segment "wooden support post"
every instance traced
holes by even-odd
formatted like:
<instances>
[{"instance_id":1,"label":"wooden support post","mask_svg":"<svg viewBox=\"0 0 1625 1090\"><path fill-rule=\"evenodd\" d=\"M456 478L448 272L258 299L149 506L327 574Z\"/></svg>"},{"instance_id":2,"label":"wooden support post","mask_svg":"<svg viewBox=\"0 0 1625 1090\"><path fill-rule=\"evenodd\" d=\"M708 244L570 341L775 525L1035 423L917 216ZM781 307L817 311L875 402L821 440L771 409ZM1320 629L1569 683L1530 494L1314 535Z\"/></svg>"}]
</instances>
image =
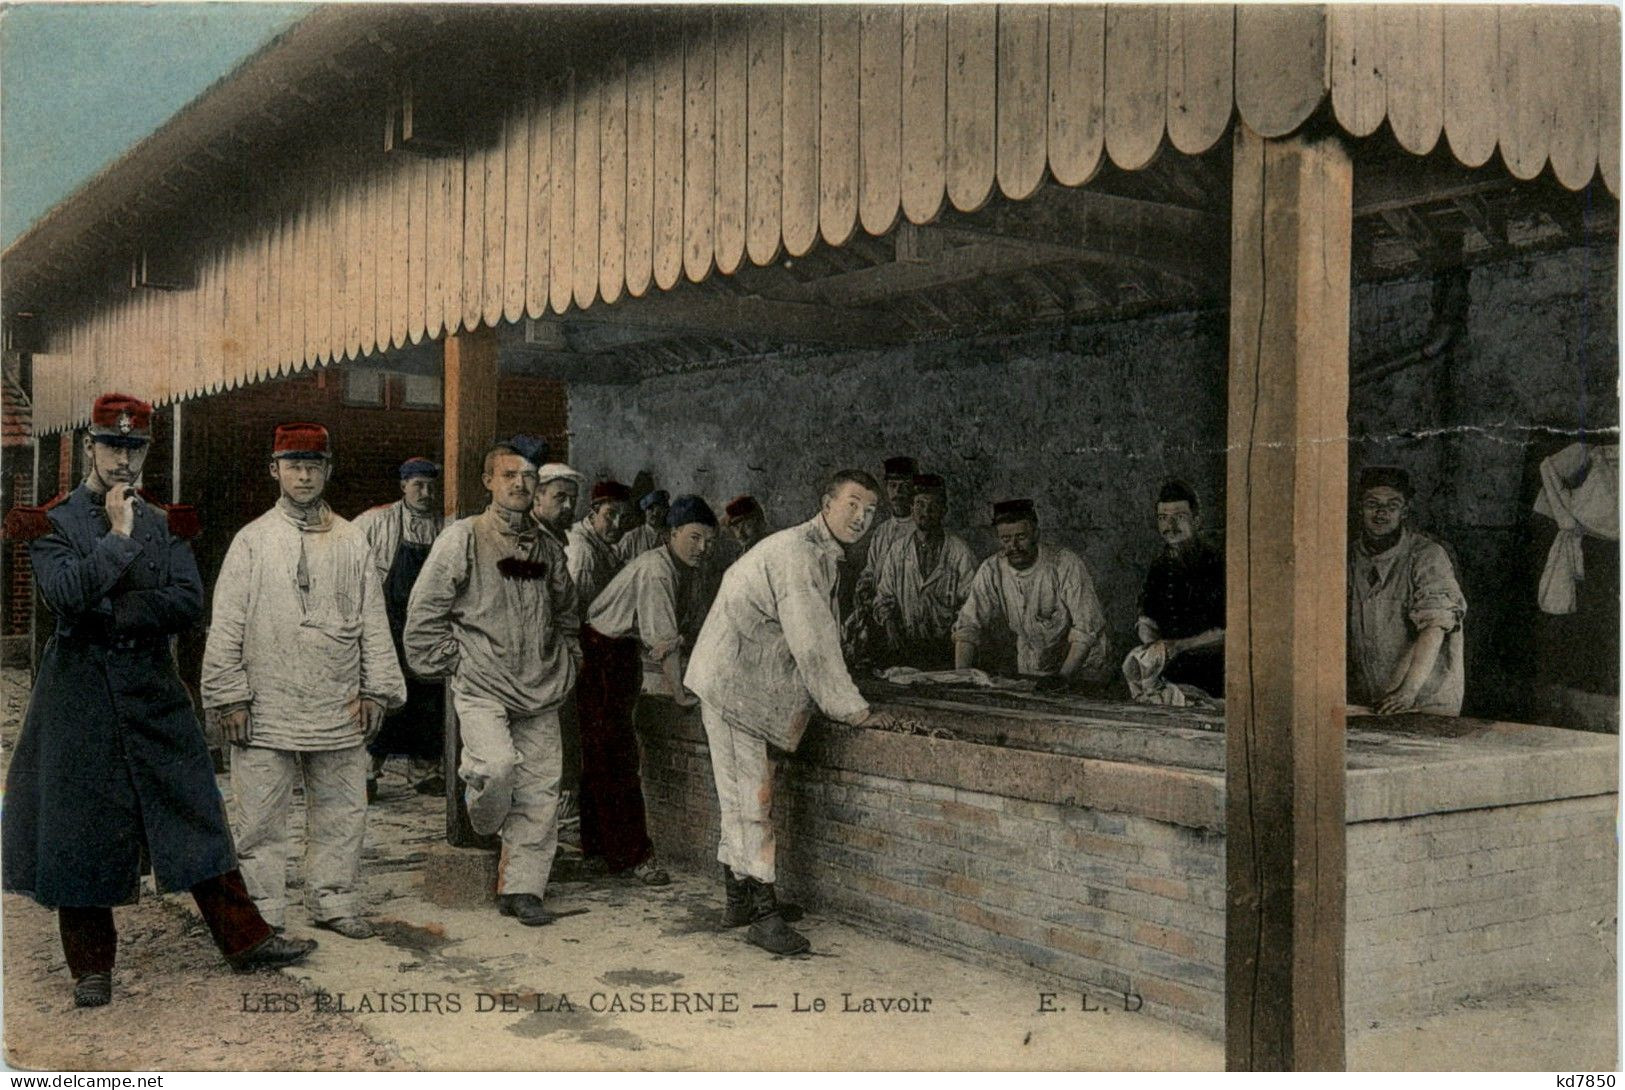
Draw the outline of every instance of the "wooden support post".
<instances>
[{"instance_id":1,"label":"wooden support post","mask_svg":"<svg viewBox=\"0 0 1625 1090\"><path fill-rule=\"evenodd\" d=\"M443 342L443 487L444 509L448 519L473 514L483 509L488 497L481 482L484 452L496 438L499 348L495 331L487 327L473 331L449 333Z\"/></svg>"},{"instance_id":2,"label":"wooden support post","mask_svg":"<svg viewBox=\"0 0 1625 1090\"><path fill-rule=\"evenodd\" d=\"M1345 831L1345 687L1348 349L1352 169L1347 150L1334 138L1265 139L1238 123L1234 142L1227 502L1227 796L1226 1063L1231 1070L1341 1069L1344 1065Z\"/></svg>"},{"instance_id":3,"label":"wooden support post","mask_svg":"<svg viewBox=\"0 0 1625 1090\"><path fill-rule=\"evenodd\" d=\"M469 332L449 332L443 341L443 501L447 520L478 513L485 505L489 497L482 483L484 452L496 438L497 395L499 376L499 354L496 333L488 327ZM448 687L445 704L444 776L446 781L447 839L455 847L496 847L496 839L475 833L468 819L457 770L461 754L460 734Z\"/></svg>"},{"instance_id":4,"label":"wooden support post","mask_svg":"<svg viewBox=\"0 0 1625 1090\"><path fill-rule=\"evenodd\" d=\"M178 503L182 502L182 477L183 461L182 456L183 434L183 404L179 399L172 403L171 468L171 502Z\"/></svg>"}]
</instances>

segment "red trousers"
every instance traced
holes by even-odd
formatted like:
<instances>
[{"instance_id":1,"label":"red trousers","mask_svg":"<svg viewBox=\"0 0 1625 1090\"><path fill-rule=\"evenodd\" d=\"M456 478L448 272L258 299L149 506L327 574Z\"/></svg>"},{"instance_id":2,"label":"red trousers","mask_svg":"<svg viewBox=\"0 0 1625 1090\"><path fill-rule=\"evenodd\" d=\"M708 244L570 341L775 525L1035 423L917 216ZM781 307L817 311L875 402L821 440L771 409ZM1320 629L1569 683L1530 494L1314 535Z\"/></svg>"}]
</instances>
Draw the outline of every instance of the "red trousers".
<instances>
[{"instance_id":1,"label":"red trousers","mask_svg":"<svg viewBox=\"0 0 1625 1090\"><path fill-rule=\"evenodd\" d=\"M234 869L226 873L203 881L190 889L218 948L229 957L250 950L272 934L272 930L259 913L248 893L238 870ZM58 909L61 940L71 976L76 979L93 972L110 972L114 965L117 938L111 907L62 907Z\"/></svg>"},{"instance_id":2,"label":"red trousers","mask_svg":"<svg viewBox=\"0 0 1625 1090\"><path fill-rule=\"evenodd\" d=\"M580 832L583 855L602 857L613 874L633 867L653 856L653 846L648 833L639 767L640 757L633 723L635 707L642 683L641 646L636 639L609 639L585 624L581 630L583 661L577 687L581 753L580 798Z\"/></svg>"}]
</instances>

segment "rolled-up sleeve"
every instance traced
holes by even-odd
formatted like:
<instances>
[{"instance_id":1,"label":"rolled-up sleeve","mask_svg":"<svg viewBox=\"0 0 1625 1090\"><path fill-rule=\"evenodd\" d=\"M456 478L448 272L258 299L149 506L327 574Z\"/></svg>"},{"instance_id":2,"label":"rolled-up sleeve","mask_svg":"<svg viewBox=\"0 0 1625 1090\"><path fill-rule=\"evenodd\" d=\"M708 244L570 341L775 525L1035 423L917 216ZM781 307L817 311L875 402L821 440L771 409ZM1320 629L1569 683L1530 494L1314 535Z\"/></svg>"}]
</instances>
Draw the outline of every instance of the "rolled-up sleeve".
<instances>
[{"instance_id":1,"label":"rolled-up sleeve","mask_svg":"<svg viewBox=\"0 0 1625 1090\"><path fill-rule=\"evenodd\" d=\"M985 630L998 619L1000 612L999 598L996 585L997 573L994 561L986 561L978 568L971 579L968 593L955 621L951 635L954 641L980 645Z\"/></svg>"},{"instance_id":2,"label":"rolled-up sleeve","mask_svg":"<svg viewBox=\"0 0 1625 1090\"><path fill-rule=\"evenodd\" d=\"M1444 549L1432 543L1427 548L1420 550L1412 566L1410 595L1407 604L1407 617L1417 631L1437 627L1448 633L1456 629L1461 623L1468 605L1455 577L1453 565Z\"/></svg>"},{"instance_id":3,"label":"rolled-up sleeve","mask_svg":"<svg viewBox=\"0 0 1625 1090\"><path fill-rule=\"evenodd\" d=\"M855 725L869 715L870 707L852 680L842 654L839 627L829 599L829 588L821 586L822 581L811 560L796 558L774 579L780 627L803 684L825 717Z\"/></svg>"},{"instance_id":4,"label":"rolled-up sleeve","mask_svg":"<svg viewBox=\"0 0 1625 1090\"><path fill-rule=\"evenodd\" d=\"M1094 669L1104 663L1107 649L1103 638L1106 627L1104 613L1086 564L1078 557L1062 566L1059 583L1063 603L1067 609L1071 625L1069 641L1090 647L1083 661L1083 668Z\"/></svg>"},{"instance_id":5,"label":"rolled-up sleeve","mask_svg":"<svg viewBox=\"0 0 1625 1090\"><path fill-rule=\"evenodd\" d=\"M638 579L635 596L639 639L647 652L664 645L667 654L676 651L680 628L677 613L677 587L659 570L647 567L637 573ZM691 578L701 577L697 572Z\"/></svg>"},{"instance_id":6,"label":"rolled-up sleeve","mask_svg":"<svg viewBox=\"0 0 1625 1090\"><path fill-rule=\"evenodd\" d=\"M451 611L468 578L471 537L466 528L457 525L439 537L433 545L409 597L403 640L407 669L424 678L441 677L454 672L460 652L452 633Z\"/></svg>"}]
</instances>

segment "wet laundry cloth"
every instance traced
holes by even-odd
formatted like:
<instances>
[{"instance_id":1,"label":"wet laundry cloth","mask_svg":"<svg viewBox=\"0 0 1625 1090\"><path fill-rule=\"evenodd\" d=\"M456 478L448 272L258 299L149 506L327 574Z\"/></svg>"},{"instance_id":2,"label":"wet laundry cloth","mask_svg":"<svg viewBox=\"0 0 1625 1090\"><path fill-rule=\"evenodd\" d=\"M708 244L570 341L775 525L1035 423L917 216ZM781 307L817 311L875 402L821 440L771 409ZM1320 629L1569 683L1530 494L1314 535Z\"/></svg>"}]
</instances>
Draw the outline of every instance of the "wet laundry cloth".
<instances>
[{"instance_id":1,"label":"wet laundry cloth","mask_svg":"<svg viewBox=\"0 0 1625 1090\"><path fill-rule=\"evenodd\" d=\"M1160 641L1134 648L1125 658L1121 669L1134 702L1175 707L1199 706L1216 707L1220 703L1213 696L1197 686L1175 682L1166 677L1168 658L1164 644Z\"/></svg>"},{"instance_id":2,"label":"wet laundry cloth","mask_svg":"<svg viewBox=\"0 0 1625 1090\"><path fill-rule=\"evenodd\" d=\"M1618 510L1618 445L1598 446L1578 442L1542 461L1540 468L1542 489L1534 504L1534 511L1557 522L1558 531L1539 582L1538 602L1542 612L1556 616L1576 613L1579 583L1585 579L1582 540L1587 534L1615 542L1619 539Z\"/></svg>"},{"instance_id":3,"label":"wet laundry cloth","mask_svg":"<svg viewBox=\"0 0 1625 1090\"><path fill-rule=\"evenodd\" d=\"M1035 690L1036 682L1030 679L1017 679L996 677L976 668L928 671L900 665L878 672L877 676L886 682L902 686L923 685L965 686L1019 692L1029 692Z\"/></svg>"}]
</instances>

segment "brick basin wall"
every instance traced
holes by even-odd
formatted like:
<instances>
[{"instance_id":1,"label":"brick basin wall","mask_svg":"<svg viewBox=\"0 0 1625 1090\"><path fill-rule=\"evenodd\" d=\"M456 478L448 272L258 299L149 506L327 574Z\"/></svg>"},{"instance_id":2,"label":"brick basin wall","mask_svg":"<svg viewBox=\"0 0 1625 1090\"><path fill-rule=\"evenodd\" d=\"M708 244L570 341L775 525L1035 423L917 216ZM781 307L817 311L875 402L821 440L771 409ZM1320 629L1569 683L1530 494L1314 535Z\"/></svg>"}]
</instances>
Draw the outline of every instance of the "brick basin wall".
<instances>
[{"instance_id":1,"label":"brick basin wall","mask_svg":"<svg viewBox=\"0 0 1625 1090\"><path fill-rule=\"evenodd\" d=\"M799 752L779 762L775 797L779 882L786 896L896 936L1034 978L1037 988L1086 989L1112 1001L1126 991L1143 997L1145 1012L1218 1037L1222 1035L1225 896L1221 774L1128 763L1117 766L1133 789L1114 791L1112 762L820 724ZM1612 970L1615 847L1611 827L1615 795L1602 795L1364 822L1349 826L1348 1009L1352 1033L1374 1020L1516 986L1549 984ZM650 830L663 857L716 873L717 810L708 753L696 713L681 714L665 699L645 697L639 711ZM1109 805L1084 805L1084 793Z\"/></svg>"},{"instance_id":2,"label":"brick basin wall","mask_svg":"<svg viewBox=\"0 0 1625 1090\"><path fill-rule=\"evenodd\" d=\"M1617 795L1604 794L1514 806L1457 811L1395 821L1362 822L1349 827L1347 998L1353 1029L1372 1019L1441 1007L1464 996L1491 994L1508 986L1551 987L1614 973L1617 869Z\"/></svg>"}]
</instances>

